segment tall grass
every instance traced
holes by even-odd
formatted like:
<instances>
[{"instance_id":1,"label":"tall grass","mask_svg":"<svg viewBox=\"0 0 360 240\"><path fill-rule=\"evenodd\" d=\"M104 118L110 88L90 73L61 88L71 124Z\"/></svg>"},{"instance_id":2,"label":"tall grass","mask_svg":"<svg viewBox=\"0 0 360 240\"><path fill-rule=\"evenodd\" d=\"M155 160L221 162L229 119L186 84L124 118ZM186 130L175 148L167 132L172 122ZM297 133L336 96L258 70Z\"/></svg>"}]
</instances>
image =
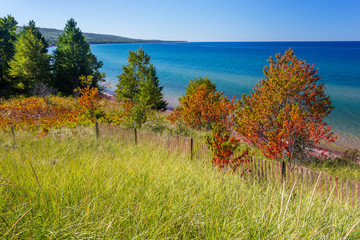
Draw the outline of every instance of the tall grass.
<instances>
[{"instance_id":1,"label":"tall grass","mask_svg":"<svg viewBox=\"0 0 360 240\"><path fill-rule=\"evenodd\" d=\"M137 147L133 143L113 137L104 137L98 140L89 129L83 129L53 133L46 137L35 137L25 132L17 133L16 144L8 133L0 133L0 238L9 239L133 239L308 239L340 239L346 237L353 239L360 239L360 208L352 208L350 202L342 202L308 189L288 188L281 184L257 182L242 178L238 175L220 172L209 163L200 160L191 161L187 155L180 151L170 152L162 145L140 143Z\"/></svg>"}]
</instances>

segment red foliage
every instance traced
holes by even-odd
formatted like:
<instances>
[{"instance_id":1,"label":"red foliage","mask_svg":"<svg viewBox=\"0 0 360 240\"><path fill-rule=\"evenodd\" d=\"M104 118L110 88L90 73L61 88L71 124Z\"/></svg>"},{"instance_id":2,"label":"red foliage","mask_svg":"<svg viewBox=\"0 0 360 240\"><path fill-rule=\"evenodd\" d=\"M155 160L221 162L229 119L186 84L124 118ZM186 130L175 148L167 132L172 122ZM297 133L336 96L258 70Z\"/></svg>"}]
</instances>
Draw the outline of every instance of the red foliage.
<instances>
[{"instance_id":1,"label":"red foliage","mask_svg":"<svg viewBox=\"0 0 360 240\"><path fill-rule=\"evenodd\" d=\"M250 160L249 152L248 149L242 151L242 154L238 155L237 157L233 157L236 150L239 146L239 139L232 136L230 130L227 130L226 127L219 123L213 126L212 134L207 137L207 142L213 152L212 157L212 162L217 165L220 169L228 165L235 171L241 164L241 163L246 162Z\"/></svg>"},{"instance_id":2,"label":"red foliage","mask_svg":"<svg viewBox=\"0 0 360 240\"><path fill-rule=\"evenodd\" d=\"M333 110L329 97L325 95L325 89L324 84L318 83L319 77L316 70L304 61L297 59L292 50L288 49L283 56L277 54L275 61L272 57L268 60L269 66L264 68L265 78L260 81L249 95L244 96L237 106L236 114L233 116L236 123L235 129L246 141L260 148L266 157L275 158L279 158L285 149L290 158L294 156L297 151L307 151L313 145L318 144L323 140L329 142L335 141L337 137L331 131L331 127L326 125L328 124L322 120Z\"/></svg>"}]
</instances>

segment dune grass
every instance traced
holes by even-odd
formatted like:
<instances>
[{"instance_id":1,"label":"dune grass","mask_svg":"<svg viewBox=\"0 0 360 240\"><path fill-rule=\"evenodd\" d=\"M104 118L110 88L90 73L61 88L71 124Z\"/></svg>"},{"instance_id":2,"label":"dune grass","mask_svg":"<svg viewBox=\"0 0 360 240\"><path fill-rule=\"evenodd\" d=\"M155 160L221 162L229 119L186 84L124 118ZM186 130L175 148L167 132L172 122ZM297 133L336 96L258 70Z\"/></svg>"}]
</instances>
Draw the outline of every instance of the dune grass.
<instances>
[{"instance_id":1,"label":"dune grass","mask_svg":"<svg viewBox=\"0 0 360 240\"><path fill-rule=\"evenodd\" d=\"M136 144L114 137L106 137L96 140L92 130L83 128L79 130L58 131L45 137L37 137L25 132L18 132L15 144L9 133L0 132L0 238L5 239L339 239L343 238L360 239L360 209L351 207L350 203L345 201L341 202L311 189L289 188L277 183L254 182L234 174L229 174L219 171L210 164L201 160L191 161L187 155L179 151L171 152L159 144Z\"/></svg>"}]
</instances>

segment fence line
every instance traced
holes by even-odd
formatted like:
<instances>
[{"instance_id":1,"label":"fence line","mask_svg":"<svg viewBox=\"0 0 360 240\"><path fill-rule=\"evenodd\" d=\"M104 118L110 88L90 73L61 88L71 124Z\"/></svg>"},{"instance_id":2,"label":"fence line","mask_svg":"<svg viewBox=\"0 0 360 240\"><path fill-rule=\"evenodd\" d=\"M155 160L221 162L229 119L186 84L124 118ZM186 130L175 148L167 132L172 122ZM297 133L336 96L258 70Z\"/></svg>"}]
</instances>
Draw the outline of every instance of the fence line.
<instances>
[{"instance_id":1,"label":"fence line","mask_svg":"<svg viewBox=\"0 0 360 240\"><path fill-rule=\"evenodd\" d=\"M336 176L328 175L326 173L320 172L301 166L286 164L284 172L283 171L281 162L264 159L254 158L247 162L241 164L237 171L241 176L254 180L263 181L281 182L285 181L286 186L292 187L293 185L307 187L314 190L317 193L326 196L332 195L332 197L352 205L353 206L360 206L360 182L356 182L352 180L340 178ZM189 158L211 161L211 151L205 143L194 138L191 152L191 138L177 135L163 135L156 133L140 131L135 131L132 129L127 129L108 124L96 123L96 132L98 137L105 135L116 135L124 141L135 142L135 136L138 143L151 143L162 146L170 151L180 151L185 154L189 154ZM234 154L235 159L240 154Z\"/></svg>"}]
</instances>

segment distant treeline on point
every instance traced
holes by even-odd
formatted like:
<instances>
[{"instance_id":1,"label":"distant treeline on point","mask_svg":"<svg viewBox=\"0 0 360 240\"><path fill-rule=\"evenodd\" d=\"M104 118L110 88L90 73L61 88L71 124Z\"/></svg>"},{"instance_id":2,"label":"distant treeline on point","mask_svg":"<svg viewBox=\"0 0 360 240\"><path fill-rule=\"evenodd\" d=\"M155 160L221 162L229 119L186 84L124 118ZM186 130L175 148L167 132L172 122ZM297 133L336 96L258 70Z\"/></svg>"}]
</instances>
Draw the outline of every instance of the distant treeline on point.
<instances>
[{"instance_id":1,"label":"distant treeline on point","mask_svg":"<svg viewBox=\"0 0 360 240\"><path fill-rule=\"evenodd\" d=\"M103 34L87 33L83 33L84 37L85 35L86 41L90 44L103 44L124 43L152 43L173 42L186 42L184 41L175 41L153 40L136 39L125 37L113 35ZM48 42L50 46L55 46L58 42L58 36L63 34L65 32L62 30L51 28L39 28L40 31L45 38ZM17 26L17 32L20 32L25 28L21 26Z\"/></svg>"}]
</instances>

